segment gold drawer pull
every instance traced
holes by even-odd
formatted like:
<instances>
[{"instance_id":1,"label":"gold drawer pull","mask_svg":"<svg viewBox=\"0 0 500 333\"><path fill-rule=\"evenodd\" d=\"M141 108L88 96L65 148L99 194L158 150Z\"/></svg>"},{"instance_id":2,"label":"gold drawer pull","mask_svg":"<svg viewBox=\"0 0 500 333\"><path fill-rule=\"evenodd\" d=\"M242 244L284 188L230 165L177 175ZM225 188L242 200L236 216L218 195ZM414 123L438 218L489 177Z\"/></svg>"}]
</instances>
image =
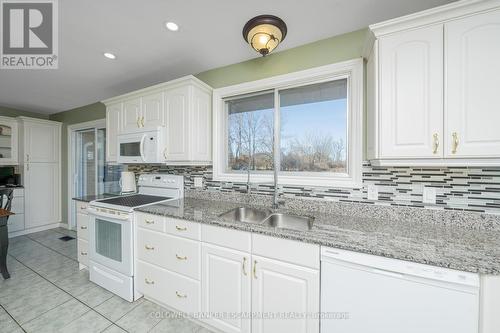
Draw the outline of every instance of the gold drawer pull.
<instances>
[{"instance_id":1,"label":"gold drawer pull","mask_svg":"<svg viewBox=\"0 0 500 333\"><path fill-rule=\"evenodd\" d=\"M87 208L87 206L81 206L80 209L82 210L86 210Z\"/></svg>"},{"instance_id":2,"label":"gold drawer pull","mask_svg":"<svg viewBox=\"0 0 500 333\"><path fill-rule=\"evenodd\" d=\"M176 296L179 298L187 298L187 295L185 294L180 294L177 290L176 292Z\"/></svg>"},{"instance_id":3,"label":"gold drawer pull","mask_svg":"<svg viewBox=\"0 0 500 333\"><path fill-rule=\"evenodd\" d=\"M246 265L247 258L245 257L244 256L243 261L242 267L243 273L246 277L247 276Z\"/></svg>"},{"instance_id":4,"label":"gold drawer pull","mask_svg":"<svg viewBox=\"0 0 500 333\"><path fill-rule=\"evenodd\" d=\"M80 254L84 256L85 256L89 253L82 251L81 251Z\"/></svg>"},{"instance_id":5,"label":"gold drawer pull","mask_svg":"<svg viewBox=\"0 0 500 333\"><path fill-rule=\"evenodd\" d=\"M186 231L187 229L187 227L181 227L177 225L176 226L176 230L181 231Z\"/></svg>"},{"instance_id":6,"label":"gold drawer pull","mask_svg":"<svg viewBox=\"0 0 500 333\"><path fill-rule=\"evenodd\" d=\"M145 220L146 224L154 224L155 223L154 220Z\"/></svg>"},{"instance_id":7,"label":"gold drawer pull","mask_svg":"<svg viewBox=\"0 0 500 333\"><path fill-rule=\"evenodd\" d=\"M87 229L87 226L81 226L80 229L85 230Z\"/></svg>"},{"instance_id":8,"label":"gold drawer pull","mask_svg":"<svg viewBox=\"0 0 500 333\"><path fill-rule=\"evenodd\" d=\"M141 117L141 124L143 128L144 126L144 117Z\"/></svg>"},{"instance_id":9,"label":"gold drawer pull","mask_svg":"<svg viewBox=\"0 0 500 333\"><path fill-rule=\"evenodd\" d=\"M145 283L150 285L154 284L154 281L152 280L148 280L150 279L145 278Z\"/></svg>"},{"instance_id":10,"label":"gold drawer pull","mask_svg":"<svg viewBox=\"0 0 500 333\"><path fill-rule=\"evenodd\" d=\"M457 149L459 144L458 134L457 132L453 132L452 135L453 142L452 143L452 154L456 154L457 153Z\"/></svg>"},{"instance_id":11,"label":"gold drawer pull","mask_svg":"<svg viewBox=\"0 0 500 333\"><path fill-rule=\"evenodd\" d=\"M256 270L257 262L258 261L254 260L253 271L253 272L254 279L257 279L257 274Z\"/></svg>"},{"instance_id":12,"label":"gold drawer pull","mask_svg":"<svg viewBox=\"0 0 500 333\"><path fill-rule=\"evenodd\" d=\"M176 258L179 260L187 260L187 256L180 256L177 254L176 253Z\"/></svg>"},{"instance_id":13,"label":"gold drawer pull","mask_svg":"<svg viewBox=\"0 0 500 333\"><path fill-rule=\"evenodd\" d=\"M153 246L145 245L145 249L148 250L154 250L154 247Z\"/></svg>"}]
</instances>

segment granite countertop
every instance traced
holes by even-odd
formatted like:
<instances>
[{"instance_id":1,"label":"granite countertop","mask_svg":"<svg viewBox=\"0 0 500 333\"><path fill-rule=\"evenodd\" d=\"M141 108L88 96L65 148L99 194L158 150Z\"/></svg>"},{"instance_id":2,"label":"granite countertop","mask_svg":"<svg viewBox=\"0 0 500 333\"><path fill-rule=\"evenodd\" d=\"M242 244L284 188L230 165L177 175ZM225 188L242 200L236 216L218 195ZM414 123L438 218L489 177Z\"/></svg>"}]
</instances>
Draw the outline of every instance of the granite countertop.
<instances>
[{"instance_id":1,"label":"granite countertop","mask_svg":"<svg viewBox=\"0 0 500 333\"><path fill-rule=\"evenodd\" d=\"M105 193L103 194L95 195L91 195L79 197L76 197L72 198L72 200L85 202L90 202L96 200L104 199L109 198L120 196L120 194Z\"/></svg>"},{"instance_id":2,"label":"granite countertop","mask_svg":"<svg viewBox=\"0 0 500 333\"><path fill-rule=\"evenodd\" d=\"M242 203L187 198L138 208L137 211L158 215L173 217L235 229L295 240L348 250L431 265L482 274L500 274L500 231L492 230L471 230L457 226L441 225L433 223L418 223L401 220L388 220L373 218L362 218L313 212L279 209L274 211L315 217L315 221L311 230L303 231L275 228L264 225L226 221L218 216L231 209L242 206ZM268 209L269 208L244 204L245 206Z\"/></svg>"}]
</instances>

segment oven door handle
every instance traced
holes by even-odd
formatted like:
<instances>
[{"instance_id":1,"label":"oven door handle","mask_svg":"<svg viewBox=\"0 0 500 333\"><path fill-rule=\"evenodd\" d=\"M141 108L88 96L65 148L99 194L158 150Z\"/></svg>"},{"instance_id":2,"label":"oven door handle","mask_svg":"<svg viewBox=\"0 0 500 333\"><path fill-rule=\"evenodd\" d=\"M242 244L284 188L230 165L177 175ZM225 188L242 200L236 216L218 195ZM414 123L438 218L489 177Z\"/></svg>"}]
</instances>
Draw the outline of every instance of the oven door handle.
<instances>
[{"instance_id":1,"label":"oven door handle","mask_svg":"<svg viewBox=\"0 0 500 333\"><path fill-rule=\"evenodd\" d=\"M140 153L141 159L144 161L142 162L146 162L146 157L144 153L144 145L146 137L146 134L143 134L141 138L140 145Z\"/></svg>"},{"instance_id":2,"label":"oven door handle","mask_svg":"<svg viewBox=\"0 0 500 333\"><path fill-rule=\"evenodd\" d=\"M100 217L109 219L114 220L119 220L123 221L130 220L129 214L126 214L122 216L112 214L108 214L98 211L96 208L90 207L87 208L87 213L96 217Z\"/></svg>"}]
</instances>

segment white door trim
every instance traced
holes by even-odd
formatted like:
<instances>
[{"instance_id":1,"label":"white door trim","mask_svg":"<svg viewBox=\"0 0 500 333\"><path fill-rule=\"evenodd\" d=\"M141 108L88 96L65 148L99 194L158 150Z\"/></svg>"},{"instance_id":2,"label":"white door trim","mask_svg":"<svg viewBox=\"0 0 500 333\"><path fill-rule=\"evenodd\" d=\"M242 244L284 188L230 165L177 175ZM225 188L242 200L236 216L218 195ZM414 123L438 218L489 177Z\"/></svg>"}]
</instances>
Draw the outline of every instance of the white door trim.
<instances>
[{"instance_id":1,"label":"white door trim","mask_svg":"<svg viewBox=\"0 0 500 333\"><path fill-rule=\"evenodd\" d=\"M67 175L68 187L68 219L67 224L69 228L76 230L76 221L74 221L74 215L75 211L74 206L72 203L72 199L74 191L73 176L75 172L74 168L76 164L75 159L74 152L75 132L79 130L89 129L94 128L106 128L106 119L100 119L91 121L74 124L67 127L67 142L68 152L67 159L68 171Z\"/></svg>"}]
</instances>

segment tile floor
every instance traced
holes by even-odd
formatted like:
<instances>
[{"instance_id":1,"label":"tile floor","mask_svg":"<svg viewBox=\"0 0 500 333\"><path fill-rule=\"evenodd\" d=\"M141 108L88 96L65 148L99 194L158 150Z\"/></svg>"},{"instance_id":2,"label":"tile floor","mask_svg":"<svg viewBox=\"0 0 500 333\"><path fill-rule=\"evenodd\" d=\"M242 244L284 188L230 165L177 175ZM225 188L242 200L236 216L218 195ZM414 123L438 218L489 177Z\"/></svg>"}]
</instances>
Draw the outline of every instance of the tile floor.
<instances>
[{"instance_id":1,"label":"tile floor","mask_svg":"<svg viewBox=\"0 0 500 333\"><path fill-rule=\"evenodd\" d=\"M170 313L163 308L142 298L134 303L130 303L89 281L88 271L78 269L76 239L65 242L58 238L67 235L77 237L74 231L59 228L10 239L9 252L7 260L11 279L3 280L0 275L0 333L19 332L107 332L155 332L190 333L210 333L210 331L182 318L167 318Z\"/></svg>"}]
</instances>

